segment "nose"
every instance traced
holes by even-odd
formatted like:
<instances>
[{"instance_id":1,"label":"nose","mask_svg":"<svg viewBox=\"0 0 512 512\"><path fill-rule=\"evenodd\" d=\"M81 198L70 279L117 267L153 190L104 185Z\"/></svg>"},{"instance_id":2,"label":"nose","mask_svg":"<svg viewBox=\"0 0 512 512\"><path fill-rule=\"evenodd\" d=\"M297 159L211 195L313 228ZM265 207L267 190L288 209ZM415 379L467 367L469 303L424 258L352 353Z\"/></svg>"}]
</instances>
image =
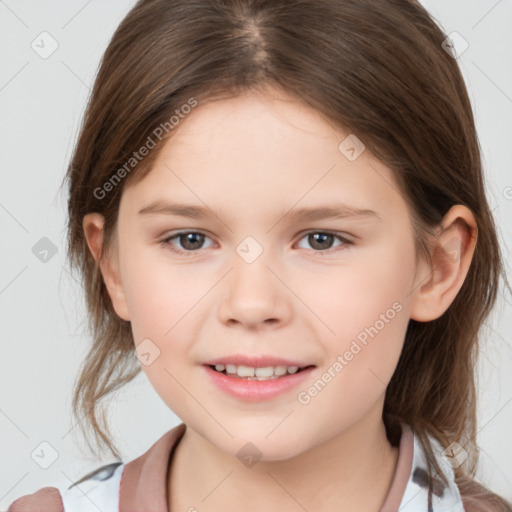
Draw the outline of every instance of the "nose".
<instances>
[{"instance_id":1,"label":"nose","mask_svg":"<svg viewBox=\"0 0 512 512\"><path fill-rule=\"evenodd\" d=\"M233 267L224 281L222 293L222 299L218 311L221 322L227 325L239 324L252 329L268 328L264 326L274 328L281 327L289 322L291 316L292 308L290 301L292 294L284 283L283 277L278 277L279 273L275 268L276 264L267 258L264 251L256 260L250 263L237 255L233 260Z\"/></svg>"}]
</instances>

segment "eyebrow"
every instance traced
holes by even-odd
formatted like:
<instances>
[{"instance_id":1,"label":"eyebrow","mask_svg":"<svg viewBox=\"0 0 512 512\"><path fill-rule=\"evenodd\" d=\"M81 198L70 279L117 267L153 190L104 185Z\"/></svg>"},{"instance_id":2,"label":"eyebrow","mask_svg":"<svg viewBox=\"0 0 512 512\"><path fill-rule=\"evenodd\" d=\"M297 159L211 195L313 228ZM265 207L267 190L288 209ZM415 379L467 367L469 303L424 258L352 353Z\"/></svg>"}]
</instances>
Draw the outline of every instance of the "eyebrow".
<instances>
[{"instance_id":1,"label":"eyebrow","mask_svg":"<svg viewBox=\"0 0 512 512\"><path fill-rule=\"evenodd\" d=\"M358 208L341 203L314 208L303 208L293 209L288 212L283 212L280 218L288 216L294 220L303 221L315 221L327 219L332 219L356 217L371 217L382 220L378 213L369 209ZM220 212L206 207L197 206L180 203L171 203L161 200L157 200L142 208L138 213L142 215L153 214L157 214L177 216L196 219L203 219L209 217L212 213L220 218Z\"/></svg>"}]
</instances>

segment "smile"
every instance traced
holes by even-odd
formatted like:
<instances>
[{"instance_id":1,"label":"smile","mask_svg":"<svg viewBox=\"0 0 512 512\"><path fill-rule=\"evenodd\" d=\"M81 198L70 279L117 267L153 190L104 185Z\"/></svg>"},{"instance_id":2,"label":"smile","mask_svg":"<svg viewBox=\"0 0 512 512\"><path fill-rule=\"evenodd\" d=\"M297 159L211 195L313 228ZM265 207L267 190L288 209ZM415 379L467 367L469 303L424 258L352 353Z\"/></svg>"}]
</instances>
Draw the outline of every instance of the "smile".
<instances>
[{"instance_id":1,"label":"smile","mask_svg":"<svg viewBox=\"0 0 512 512\"><path fill-rule=\"evenodd\" d=\"M247 366L217 363L216 365L202 365L209 379L222 393L246 402L253 402L269 400L278 396L288 393L295 398L291 391L298 386L303 386L306 379L311 377L317 367L313 365L304 367L290 366L247 367Z\"/></svg>"}]
</instances>

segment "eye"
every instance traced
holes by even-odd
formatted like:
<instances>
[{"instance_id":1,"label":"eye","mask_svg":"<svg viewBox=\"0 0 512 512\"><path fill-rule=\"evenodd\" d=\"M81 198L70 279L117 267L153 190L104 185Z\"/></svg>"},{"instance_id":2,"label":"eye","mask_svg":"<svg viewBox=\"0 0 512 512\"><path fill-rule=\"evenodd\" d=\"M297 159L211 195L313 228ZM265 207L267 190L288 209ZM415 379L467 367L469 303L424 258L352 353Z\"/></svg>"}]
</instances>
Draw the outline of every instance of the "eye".
<instances>
[{"instance_id":1,"label":"eye","mask_svg":"<svg viewBox=\"0 0 512 512\"><path fill-rule=\"evenodd\" d=\"M189 231L184 231L172 235L163 240L162 240L161 244L167 247L172 251L181 254L185 254L197 251L199 249L201 249L205 238L209 238L204 234L199 232ZM183 248L183 249L176 248L170 241L177 239Z\"/></svg>"},{"instance_id":2,"label":"eye","mask_svg":"<svg viewBox=\"0 0 512 512\"><path fill-rule=\"evenodd\" d=\"M304 235L301 240L307 239L307 241L312 247L315 252L337 252L345 249L347 245L351 245L352 242L341 236L335 233L319 231L312 231ZM334 239L339 239L341 242L334 251L330 251Z\"/></svg>"}]
</instances>

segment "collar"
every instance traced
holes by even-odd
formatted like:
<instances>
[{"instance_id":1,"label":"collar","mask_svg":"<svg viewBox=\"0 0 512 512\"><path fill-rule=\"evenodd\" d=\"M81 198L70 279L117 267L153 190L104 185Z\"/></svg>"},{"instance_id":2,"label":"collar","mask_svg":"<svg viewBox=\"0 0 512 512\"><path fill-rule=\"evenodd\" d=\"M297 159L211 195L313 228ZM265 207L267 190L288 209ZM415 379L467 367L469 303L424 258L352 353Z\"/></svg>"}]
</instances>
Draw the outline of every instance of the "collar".
<instances>
[{"instance_id":1,"label":"collar","mask_svg":"<svg viewBox=\"0 0 512 512\"><path fill-rule=\"evenodd\" d=\"M426 456L419 440L407 424L402 423L402 432L400 440L398 461L394 477L388 494L379 512L464 512L462 501L457 487L455 483L453 470L449 463L441 456L442 448L436 440L431 438L437 461L448 480L448 486L443 485L439 479L433 478L433 492L428 493L428 480ZM167 482L169 462L177 445L185 433L186 425L183 422L169 431L153 444L148 451L125 465L121 479L119 493L119 512L139 511L156 512L168 511L167 490Z\"/></svg>"},{"instance_id":2,"label":"collar","mask_svg":"<svg viewBox=\"0 0 512 512\"><path fill-rule=\"evenodd\" d=\"M166 433L147 451L137 458L126 464L121 479L119 493L119 512L139 511L164 512L169 510L167 498L167 477L170 458L186 430L186 425L182 423Z\"/></svg>"}]
</instances>

